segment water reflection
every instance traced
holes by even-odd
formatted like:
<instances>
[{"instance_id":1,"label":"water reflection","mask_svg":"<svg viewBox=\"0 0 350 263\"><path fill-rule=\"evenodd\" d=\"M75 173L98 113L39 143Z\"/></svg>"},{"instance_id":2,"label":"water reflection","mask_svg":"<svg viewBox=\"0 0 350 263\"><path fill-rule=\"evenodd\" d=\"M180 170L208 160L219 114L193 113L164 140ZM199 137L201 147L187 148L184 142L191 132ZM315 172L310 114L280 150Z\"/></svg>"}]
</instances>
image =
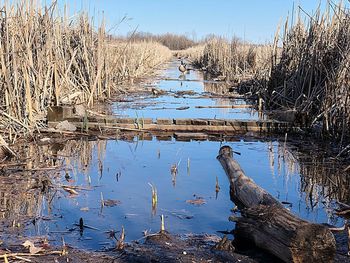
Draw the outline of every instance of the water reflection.
<instances>
[{"instance_id":1,"label":"water reflection","mask_svg":"<svg viewBox=\"0 0 350 263\"><path fill-rule=\"evenodd\" d=\"M189 118L210 118L233 119L250 119L257 120L262 118L256 110L252 108L232 108L233 105L244 105L248 104L245 100L238 98L233 99L229 97L225 97L221 96L231 89L225 82L209 82L203 80L203 74L198 71L191 71L187 74L178 75L178 62L169 63L169 67L164 73L166 78L159 81L157 88L167 92L160 96L149 95L130 97L130 95L123 99L113 105L113 113L120 116L126 116L136 118ZM231 96L238 97L238 94L232 93Z\"/></svg>"},{"instance_id":2,"label":"water reflection","mask_svg":"<svg viewBox=\"0 0 350 263\"><path fill-rule=\"evenodd\" d=\"M92 141L86 140L70 141L49 146L31 146L25 168L31 170L14 175L18 186L15 190L9 186L6 177L1 176L1 225L7 226L6 231L11 234L18 221L22 227L26 226L26 234L36 236L48 236L59 243L63 235L66 242L87 248L101 248L102 243L109 242L105 233L125 227L127 240L139 239L145 229L159 230L158 215L164 214L170 233L211 233L232 228L227 218L233 205L229 196L229 185L224 171L215 158L222 143L205 141L195 142L158 141L155 137L150 141L142 141L136 138L131 141ZM311 221L341 225L343 221L333 215L332 210L334 199L346 203L349 199L349 179L337 171L337 165L316 156L307 158L294 147L276 141L242 140L236 139L226 143L242 154L235 157L247 175L252 177L255 182L283 202L296 214ZM81 217L85 224L100 230L85 229L80 237L79 224ZM204 204L198 206L185 202L199 196L203 198ZM63 167L56 171L47 171L47 167ZM32 152L40 153L37 158L33 158ZM45 172L36 170L39 167L46 168ZM30 224L21 223L25 220L32 220ZM155 202L153 190L157 197Z\"/></svg>"},{"instance_id":3,"label":"water reflection","mask_svg":"<svg viewBox=\"0 0 350 263\"><path fill-rule=\"evenodd\" d=\"M230 85L225 82L219 82L209 81L205 81L204 84L204 91L209 93L221 95L230 95L231 92L234 90ZM239 95L233 93L232 95Z\"/></svg>"}]
</instances>

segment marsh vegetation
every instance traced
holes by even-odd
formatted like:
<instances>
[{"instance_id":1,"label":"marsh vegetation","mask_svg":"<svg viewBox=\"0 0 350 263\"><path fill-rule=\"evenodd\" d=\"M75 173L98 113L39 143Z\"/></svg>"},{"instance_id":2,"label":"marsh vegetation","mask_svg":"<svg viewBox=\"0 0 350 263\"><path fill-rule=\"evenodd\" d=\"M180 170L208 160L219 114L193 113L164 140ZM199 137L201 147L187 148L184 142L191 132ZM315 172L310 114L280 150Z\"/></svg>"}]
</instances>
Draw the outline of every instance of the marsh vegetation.
<instances>
[{"instance_id":1,"label":"marsh vegetation","mask_svg":"<svg viewBox=\"0 0 350 263\"><path fill-rule=\"evenodd\" d=\"M2 4L0 15L0 126L0 219L1 233L0 248L7 252L0 257L6 259L9 248L20 251L18 240L28 239L47 248L48 239L55 246L62 248L61 254L66 254L66 243L79 248L117 250L127 260L133 260L145 251L150 254L142 260L163 260L174 256L186 258L185 249L201 245L201 250L190 255L193 260L204 255L209 260L260 260L254 253L253 259L233 252L235 248L225 235L233 235L232 225L227 219L229 214L243 212L230 201L230 189L224 172L215 158L223 143L233 147L238 161L249 176L301 219L317 223L327 223L331 229L345 229L349 212L350 105L349 78L350 28L349 9L330 3L325 13L305 14L300 7L298 16L287 19L283 27L279 27L272 42L267 44L255 44L236 38L231 39L213 35L197 40L186 35L145 33L134 31L124 37L110 35L102 18L97 24L88 14L81 13L72 17L58 8L57 2L44 7L25 0ZM176 134L168 128L177 121L199 125L226 124L231 120L259 125L277 111L292 113L290 124L295 128L292 133L264 134L244 130L239 133L216 130L209 134ZM77 121L72 131L49 126L48 113L53 108L63 110L71 107L75 114L67 123ZM145 125L155 125L154 119L160 120L168 129L151 133ZM343 234L337 254L343 260L348 250L344 248L349 237ZM126 122L127 128L112 125L108 118L117 116ZM175 249L164 255L164 240L175 243ZM210 249L224 248L228 254L219 256ZM170 234L188 235L186 240L175 238ZM102 120L94 129L88 126L95 120ZM186 70L178 72L179 63L186 65ZM133 239L145 244L128 245ZM262 257L267 263L272 259L264 253ZM199 237L191 234L205 234ZM237 244L238 253L242 252Z\"/></svg>"}]
</instances>

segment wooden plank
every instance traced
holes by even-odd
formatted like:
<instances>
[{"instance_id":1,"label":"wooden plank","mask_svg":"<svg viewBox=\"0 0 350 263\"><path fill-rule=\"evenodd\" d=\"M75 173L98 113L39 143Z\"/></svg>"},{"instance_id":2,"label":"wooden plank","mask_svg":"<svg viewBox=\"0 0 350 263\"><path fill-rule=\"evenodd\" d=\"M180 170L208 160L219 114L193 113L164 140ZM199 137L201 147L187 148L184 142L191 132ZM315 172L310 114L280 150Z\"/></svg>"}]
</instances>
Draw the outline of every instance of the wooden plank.
<instances>
[{"instance_id":1,"label":"wooden plank","mask_svg":"<svg viewBox=\"0 0 350 263\"><path fill-rule=\"evenodd\" d=\"M208 134L204 133L175 133L174 136L177 140L189 140L193 139L200 140L207 140L208 138Z\"/></svg>"},{"instance_id":2,"label":"wooden plank","mask_svg":"<svg viewBox=\"0 0 350 263\"><path fill-rule=\"evenodd\" d=\"M212 126L222 126L226 125L226 121L224 120L215 119L211 120L208 120L208 124Z\"/></svg>"},{"instance_id":3,"label":"wooden plank","mask_svg":"<svg viewBox=\"0 0 350 263\"><path fill-rule=\"evenodd\" d=\"M183 119L179 118L181 119L174 119L175 126L176 125L191 125L192 123L192 119L186 119L188 118Z\"/></svg>"},{"instance_id":4,"label":"wooden plank","mask_svg":"<svg viewBox=\"0 0 350 263\"><path fill-rule=\"evenodd\" d=\"M160 125L172 125L174 122L174 120L169 118L157 118L156 121L157 124Z\"/></svg>"},{"instance_id":5,"label":"wooden plank","mask_svg":"<svg viewBox=\"0 0 350 263\"><path fill-rule=\"evenodd\" d=\"M208 121L204 119L193 119L192 121L192 125L208 125Z\"/></svg>"},{"instance_id":6,"label":"wooden plank","mask_svg":"<svg viewBox=\"0 0 350 263\"><path fill-rule=\"evenodd\" d=\"M192 132L225 133L250 132L279 132L279 133L283 132L292 131L294 128L286 124L275 124L261 125L259 124L253 125L246 122L240 121L236 123L233 123L229 126L198 125L191 125L193 124L185 125L161 125L153 123L151 124L138 125L135 123L121 123L117 122L115 123L107 124L103 122L99 123L93 122L89 122L88 125L89 129L111 129L109 128L124 130L132 129L136 130L151 131L178 132ZM71 121L77 128L83 127L83 122L75 121ZM49 127L55 127L60 122L49 122Z\"/></svg>"}]
</instances>

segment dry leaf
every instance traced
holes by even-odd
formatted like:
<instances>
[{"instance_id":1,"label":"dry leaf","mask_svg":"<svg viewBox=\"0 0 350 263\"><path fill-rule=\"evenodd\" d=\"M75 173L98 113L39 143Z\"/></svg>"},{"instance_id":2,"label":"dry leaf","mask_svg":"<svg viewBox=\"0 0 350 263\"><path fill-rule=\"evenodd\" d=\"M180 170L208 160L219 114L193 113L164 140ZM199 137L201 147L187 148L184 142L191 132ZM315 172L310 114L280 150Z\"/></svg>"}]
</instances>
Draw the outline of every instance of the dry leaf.
<instances>
[{"instance_id":1,"label":"dry leaf","mask_svg":"<svg viewBox=\"0 0 350 263\"><path fill-rule=\"evenodd\" d=\"M67 186L63 186L62 188L69 193L73 195L78 195L79 193L75 190L74 189Z\"/></svg>"},{"instance_id":2,"label":"dry leaf","mask_svg":"<svg viewBox=\"0 0 350 263\"><path fill-rule=\"evenodd\" d=\"M27 240L22 244L25 248L29 248L29 253L33 255L34 254L36 254L44 250L42 249L44 248L39 247L35 247L34 243L31 241Z\"/></svg>"}]
</instances>

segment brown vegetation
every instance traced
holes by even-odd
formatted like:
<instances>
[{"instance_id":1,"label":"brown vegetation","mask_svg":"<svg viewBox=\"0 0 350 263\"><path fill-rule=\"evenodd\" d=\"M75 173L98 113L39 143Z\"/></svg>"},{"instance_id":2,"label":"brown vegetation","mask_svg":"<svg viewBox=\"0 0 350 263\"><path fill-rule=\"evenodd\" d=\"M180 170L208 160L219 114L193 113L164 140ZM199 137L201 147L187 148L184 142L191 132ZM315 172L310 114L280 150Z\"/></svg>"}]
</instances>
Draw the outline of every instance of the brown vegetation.
<instances>
[{"instance_id":1,"label":"brown vegetation","mask_svg":"<svg viewBox=\"0 0 350 263\"><path fill-rule=\"evenodd\" d=\"M244 43L236 38L231 41L218 37L209 39L205 46L201 56L196 55L194 61L193 61L196 66L206 69L208 73L214 76L222 76L228 81L235 81L239 79L255 76L258 72L260 74L269 66L271 54L271 46L262 46Z\"/></svg>"},{"instance_id":2,"label":"brown vegetation","mask_svg":"<svg viewBox=\"0 0 350 263\"><path fill-rule=\"evenodd\" d=\"M108 59L113 66L114 72L113 76L115 79L114 83L117 83L123 80L128 79L138 78L150 74L157 68L165 61L169 59L172 55L169 49L161 44L157 42L151 41L129 42L125 41L117 41L110 43L109 48L112 54Z\"/></svg>"},{"instance_id":3,"label":"brown vegetation","mask_svg":"<svg viewBox=\"0 0 350 263\"><path fill-rule=\"evenodd\" d=\"M109 41L106 35L103 22L96 32L93 27L89 17L83 14L71 20L67 16L59 17L55 3L49 7L41 8L28 1L19 1L10 5L4 4L0 17L0 68L1 72L0 85L0 111L1 115L0 120L2 127L12 133L29 130L33 127L38 127L46 114L47 106L76 102L87 102L90 106L94 100L109 97L122 80L140 76L148 72L170 56L170 51L158 44L152 43L116 43Z\"/></svg>"},{"instance_id":4,"label":"brown vegetation","mask_svg":"<svg viewBox=\"0 0 350 263\"><path fill-rule=\"evenodd\" d=\"M307 114L309 125L314 125L321 121L324 132L343 141L345 136L349 136L350 120L350 97L349 82L350 42L349 38L350 30L350 24L349 11L340 6L336 7L330 4L329 9L323 14L318 11L314 16L310 18L306 26L300 18L291 28L285 30L282 53L280 60L273 68L266 97L271 108L285 107Z\"/></svg>"},{"instance_id":5,"label":"brown vegetation","mask_svg":"<svg viewBox=\"0 0 350 263\"><path fill-rule=\"evenodd\" d=\"M167 47L171 50L183 50L191 47L196 45L196 42L192 40L188 37L184 35L181 35L169 33L155 35L155 34L144 32L132 32L129 37L129 40L133 42L148 41L157 42Z\"/></svg>"}]
</instances>

